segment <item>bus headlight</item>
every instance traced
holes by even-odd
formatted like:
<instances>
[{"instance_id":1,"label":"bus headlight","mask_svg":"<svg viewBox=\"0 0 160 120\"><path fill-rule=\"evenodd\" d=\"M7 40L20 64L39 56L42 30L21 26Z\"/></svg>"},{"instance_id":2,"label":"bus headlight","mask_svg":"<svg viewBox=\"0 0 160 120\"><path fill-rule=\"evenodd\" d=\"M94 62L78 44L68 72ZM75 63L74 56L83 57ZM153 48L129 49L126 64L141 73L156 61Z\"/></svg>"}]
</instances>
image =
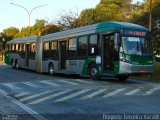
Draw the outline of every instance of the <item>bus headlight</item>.
<instances>
[{"instance_id":1,"label":"bus headlight","mask_svg":"<svg viewBox=\"0 0 160 120\"><path fill-rule=\"evenodd\" d=\"M96 64L101 64L101 57L100 56L96 56Z\"/></svg>"},{"instance_id":2,"label":"bus headlight","mask_svg":"<svg viewBox=\"0 0 160 120\"><path fill-rule=\"evenodd\" d=\"M132 64L131 60L124 58L120 58L120 62L121 61Z\"/></svg>"}]
</instances>

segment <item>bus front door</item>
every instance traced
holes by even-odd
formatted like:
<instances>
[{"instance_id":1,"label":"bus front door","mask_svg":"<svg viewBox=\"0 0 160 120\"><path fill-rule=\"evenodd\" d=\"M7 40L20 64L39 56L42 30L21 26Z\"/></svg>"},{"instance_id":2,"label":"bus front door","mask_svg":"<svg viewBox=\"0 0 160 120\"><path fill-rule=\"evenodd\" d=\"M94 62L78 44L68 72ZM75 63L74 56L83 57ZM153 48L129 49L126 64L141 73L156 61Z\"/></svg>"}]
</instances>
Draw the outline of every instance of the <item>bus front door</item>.
<instances>
[{"instance_id":1,"label":"bus front door","mask_svg":"<svg viewBox=\"0 0 160 120\"><path fill-rule=\"evenodd\" d=\"M26 44L26 45L25 49L26 47L25 54L25 63L26 67L29 67L29 59L30 49L30 45L28 44Z\"/></svg>"},{"instance_id":2,"label":"bus front door","mask_svg":"<svg viewBox=\"0 0 160 120\"><path fill-rule=\"evenodd\" d=\"M60 70L65 70L66 68L66 56L67 52L65 51L67 51L66 47L67 45L67 41L60 41L60 45L59 43L60 47L60 55L59 53L60 57Z\"/></svg>"},{"instance_id":3,"label":"bus front door","mask_svg":"<svg viewBox=\"0 0 160 120\"><path fill-rule=\"evenodd\" d=\"M103 72L109 71L113 71L114 69L114 62L113 64L114 60L114 34L107 34L106 36L106 34L102 36L103 40Z\"/></svg>"}]
</instances>

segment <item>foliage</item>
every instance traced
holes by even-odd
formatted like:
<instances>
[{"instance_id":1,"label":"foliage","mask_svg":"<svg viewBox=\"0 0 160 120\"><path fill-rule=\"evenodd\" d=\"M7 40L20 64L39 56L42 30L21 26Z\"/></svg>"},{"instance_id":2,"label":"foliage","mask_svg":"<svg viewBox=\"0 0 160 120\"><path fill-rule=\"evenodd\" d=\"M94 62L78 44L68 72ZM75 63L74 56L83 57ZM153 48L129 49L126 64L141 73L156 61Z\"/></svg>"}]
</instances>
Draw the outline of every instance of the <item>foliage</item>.
<instances>
[{"instance_id":1,"label":"foliage","mask_svg":"<svg viewBox=\"0 0 160 120\"><path fill-rule=\"evenodd\" d=\"M151 75L150 76L150 80L154 81L155 82L160 82L160 73L159 75L160 71L160 63L158 62L156 63L155 64L155 72Z\"/></svg>"},{"instance_id":2,"label":"foliage","mask_svg":"<svg viewBox=\"0 0 160 120\"><path fill-rule=\"evenodd\" d=\"M4 38L5 40L9 40L14 38L16 34L20 33L19 32L19 29L15 27L12 27L4 29L2 33L1 32L1 36L2 38L0 39Z\"/></svg>"},{"instance_id":3,"label":"foliage","mask_svg":"<svg viewBox=\"0 0 160 120\"><path fill-rule=\"evenodd\" d=\"M4 30L0 35L0 41L2 41L2 39L9 40L20 37L32 36L39 35L43 35L51 33L74 28L86 25L88 25L100 22L107 21L123 21L135 23L144 26L148 28L149 24L150 4L150 0L146 0L142 3L138 2L134 4L133 5L133 0L100 0L100 3L94 8L90 8L83 10L78 16L78 13L74 11L68 11L70 12L63 11L60 15L59 19L57 21L56 19L56 24L48 23L45 19L37 20L36 19L36 23L32 26L28 27L25 27L20 30L18 28L12 27L5 29ZM160 52L160 13L159 15L160 7L160 0L151 0L153 1L152 6L152 31L154 50L155 50Z\"/></svg>"},{"instance_id":4,"label":"foliage","mask_svg":"<svg viewBox=\"0 0 160 120\"><path fill-rule=\"evenodd\" d=\"M97 14L98 16L98 14L96 10L92 8L84 10L81 12L80 18L79 16L80 26L81 26L93 24L97 22L98 22Z\"/></svg>"},{"instance_id":5,"label":"foliage","mask_svg":"<svg viewBox=\"0 0 160 120\"><path fill-rule=\"evenodd\" d=\"M93 8L87 9L82 11L79 18L81 22L80 21L81 25L87 25L99 22L106 21L128 21L129 17L129 13L131 10L130 6L131 0L101 0L99 4L95 7L97 8Z\"/></svg>"},{"instance_id":6,"label":"foliage","mask_svg":"<svg viewBox=\"0 0 160 120\"><path fill-rule=\"evenodd\" d=\"M78 14L75 12L71 11L67 12L63 11L60 16L60 18L55 22L63 29L61 30L66 30L70 29L81 26L79 25Z\"/></svg>"},{"instance_id":7,"label":"foliage","mask_svg":"<svg viewBox=\"0 0 160 120\"><path fill-rule=\"evenodd\" d=\"M52 24L48 24L42 29L41 34L42 35L48 34L61 31L62 29L60 26Z\"/></svg>"},{"instance_id":8,"label":"foliage","mask_svg":"<svg viewBox=\"0 0 160 120\"><path fill-rule=\"evenodd\" d=\"M52 24L49 23L48 25L48 22L42 19L39 20L36 20L36 22L33 26L29 27L26 27L22 28L19 32L19 29L13 27L5 29L1 34L0 39L1 40L3 38L5 38L5 40L10 40L14 38L18 38L22 37L33 36L43 35L51 33L60 31L62 29L59 26Z\"/></svg>"}]
</instances>

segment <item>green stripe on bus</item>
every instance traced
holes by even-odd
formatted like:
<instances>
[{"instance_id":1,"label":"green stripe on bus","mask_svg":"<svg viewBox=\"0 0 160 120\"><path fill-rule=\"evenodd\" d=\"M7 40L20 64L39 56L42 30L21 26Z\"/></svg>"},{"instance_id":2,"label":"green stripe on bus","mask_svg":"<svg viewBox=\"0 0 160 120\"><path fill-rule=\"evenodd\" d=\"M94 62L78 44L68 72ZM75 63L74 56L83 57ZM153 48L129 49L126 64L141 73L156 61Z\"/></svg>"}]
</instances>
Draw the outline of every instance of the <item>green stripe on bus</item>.
<instances>
[{"instance_id":1,"label":"green stripe on bus","mask_svg":"<svg viewBox=\"0 0 160 120\"><path fill-rule=\"evenodd\" d=\"M84 75L87 75L89 71L88 70L88 65L91 63L95 63L96 62L96 58L87 58L85 61L82 71L83 76Z\"/></svg>"}]
</instances>

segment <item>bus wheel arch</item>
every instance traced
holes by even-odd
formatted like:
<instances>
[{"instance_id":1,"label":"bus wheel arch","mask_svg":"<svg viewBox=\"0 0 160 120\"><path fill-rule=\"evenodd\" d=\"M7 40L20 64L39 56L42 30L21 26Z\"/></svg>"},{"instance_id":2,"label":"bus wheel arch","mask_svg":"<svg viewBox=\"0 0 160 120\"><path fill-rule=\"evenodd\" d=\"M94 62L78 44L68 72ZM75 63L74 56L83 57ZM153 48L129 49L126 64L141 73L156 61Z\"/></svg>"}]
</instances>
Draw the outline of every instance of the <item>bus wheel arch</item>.
<instances>
[{"instance_id":1,"label":"bus wheel arch","mask_svg":"<svg viewBox=\"0 0 160 120\"><path fill-rule=\"evenodd\" d=\"M95 62L91 62L88 66L88 72L91 78L95 80L99 79L101 78L97 75L98 71L97 67Z\"/></svg>"},{"instance_id":2,"label":"bus wheel arch","mask_svg":"<svg viewBox=\"0 0 160 120\"><path fill-rule=\"evenodd\" d=\"M54 72L54 66L52 62L51 61L48 65L48 72L50 75L54 75L55 70Z\"/></svg>"},{"instance_id":3,"label":"bus wheel arch","mask_svg":"<svg viewBox=\"0 0 160 120\"><path fill-rule=\"evenodd\" d=\"M90 74L90 70L92 66L96 64L96 63L92 61L92 62L89 63L87 68L88 74Z\"/></svg>"}]
</instances>

